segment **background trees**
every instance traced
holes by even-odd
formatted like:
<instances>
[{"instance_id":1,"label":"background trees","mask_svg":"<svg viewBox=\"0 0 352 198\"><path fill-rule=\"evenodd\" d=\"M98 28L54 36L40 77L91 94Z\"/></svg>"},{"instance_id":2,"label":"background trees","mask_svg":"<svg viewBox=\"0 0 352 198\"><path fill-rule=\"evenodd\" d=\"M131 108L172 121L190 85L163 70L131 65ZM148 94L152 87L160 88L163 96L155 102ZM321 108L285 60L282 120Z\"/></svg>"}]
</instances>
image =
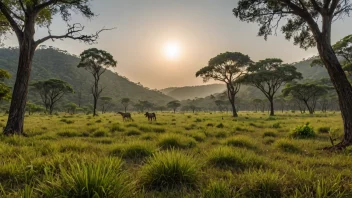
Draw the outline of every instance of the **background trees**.
<instances>
[{"instance_id":1,"label":"background trees","mask_svg":"<svg viewBox=\"0 0 352 198\"><path fill-rule=\"evenodd\" d=\"M102 102L102 113L104 114L106 111L106 107L107 109L110 103L111 103L112 99L111 97L101 97L100 99Z\"/></svg>"},{"instance_id":2,"label":"background trees","mask_svg":"<svg viewBox=\"0 0 352 198\"><path fill-rule=\"evenodd\" d=\"M52 114L55 105L65 94L69 93L73 93L73 91L72 87L68 83L58 79L48 79L50 80L43 81L39 81L32 84L31 85L39 94L47 112L49 109L49 114Z\"/></svg>"},{"instance_id":3,"label":"background trees","mask_svg":"<svg viewBox=\"0 0 352 198\"><path fill-rule=\"evenodd\" d=\"M125 113L126 113L128 107L130 103L131 102L129 98L122 98L121 101L122 106L123 105Z\"/></svg>"},{"instance_id":4,"label":"background trees","mask_svg":"<svg viewBox=\"0 0 352 198\"><path fill-rule=\"evenodd\" d=\"M328 93L329 86L319 84L316 82L307 82L305 83L296 83L288 84L282 91L284 96L286 96L290 95L297 100L301 102L305 105L308 110L310 114L314 114L318 99L322 96Z\"/></svg>"},{"instance_id":5,"label":"background trees","mask_svg":"<svg viewBox=\"0 0 352 198\"><path fill-rule=\"evenodd\" d=\"M171 100L168 104L167 102L167 107L173 110L174 114L175 113L177 108L181 106L180 102L176 100L172 101Z\"/></svg>"},{"instance_id":6,"label":"background trees","mask_svg":"<svg viewBox=\"0 0 352 198\"><path fill-rule=\"evenodd\" d=\"M4 83L5 79L9 79L11 76L7 71L0 69L0 101L3 100L10 100L11 98L11 88L9 87Z\"/></svg>"},{"instance_id":7,"label":"background trees","mask_svg":"<svg viewBox=\"0 0 352 198\"><path fill-rule=\"evenodd\" d=\"M352 87L347 78L331 45L331 36L332 30L331 26L333 21L349 14L352 6L350 1L334 0L301 0L297 1L281 0L274 1L252 0L240 0L237 7L233 9L234 15L243 21L250 22L255 22L260 24L258 35L263 36L266 38L273 33L273 28L275 33L281 22L287 22L281 27L281 31L285 34L286 39L294 39L294 44L306 49L316 46L322 61L329 74L331 80L337 92L341 111L344 122L344 140L333 148L342 149L352 144Z\"/></svg>"},{"instance_id":8,"label":"background trees","mask_svg":"<svg viewBox=\"0 0 352 198\"><path fill-rule=\"evenodd\" d=\"M23 132L23 126L26 103L27 99L28 87L34 52L39 45L48 40L64 39L67 38L78 40L88 43L94 43L98 38L101 30L94 34L90 35L83 34L84 26L78 23L70 24L71 16L72 12L79 13L85 18L90 19L96 15L91 10L89 6L89 1L83 0L77 0L73 1L61 0L21 1L13 0L9 0L7 1L0 1L0 24L1 22L0 34L3 35L10 33L14 33L18 39L19 47L19 57L17 74L11 102L7 124L4 130L4 134L7 135L16 133L21 135ZM61 35L53 35L50 26L55 15L62 16L54 18L60 18L68 25L67 32ZM34 36L36 31L39 28L47 28L48 35L35 40Z\"/></svg>"},{"instance_id":9,"label":"background trees","mask_svg":"<svg viewBox=\"0 0 352 198\"><path fill-rule=\"evenodd\" d=\"M227 88L227 95L231 105L234 118L238 116L235 104L235 99L236 95L240 89L240 84L236 82L236 79L242 75L245 69L245 66L248 66L252 62L248 56L243 54L239 52L226 52L219 55L209 60L208 66L201 69L196 73L196 77L202 77L204 82L206 82L211 79L224 82Z\"/></svg>"},{"instance_id":10,"label":"background trees","mask_svg":"<svg viewBox=\"0 0 352 198\"><path fill-rule=\"evenodd\" d=\"M94 82L91 89L91 92L93 96L93 116L94 116L98 115L96 113L97 103L101 94L103 90L103 88L99 86L99 82L102 74L106 71L107 68L112 67L116 67L117 62L114 59L112 55L105 51L96 49L97 48L90 48L92 49L85 50L80 56L81 60L78 66L79 68L83 68L85 69L92 74L94 78Z\"/></svg>"},{"instance_id":11,"label":"background trees","mask_svg":"<svg viewBox=\"0 0 352 198\"><path fill-rule=\"evenodd\" d=\"M274 97L277 92L282 85L295 79L302 79L302 74L296 71L296 69L293 65L283 64L281 59L273 58L269 58L264 60L260 60L260 61L250 65L247 69L247 73L243 76L238 79L238 82L250 85L255 87L259 89L265 96L269 100L270 106L270 115L274 117Z\"/></svg>"}]
</instances>

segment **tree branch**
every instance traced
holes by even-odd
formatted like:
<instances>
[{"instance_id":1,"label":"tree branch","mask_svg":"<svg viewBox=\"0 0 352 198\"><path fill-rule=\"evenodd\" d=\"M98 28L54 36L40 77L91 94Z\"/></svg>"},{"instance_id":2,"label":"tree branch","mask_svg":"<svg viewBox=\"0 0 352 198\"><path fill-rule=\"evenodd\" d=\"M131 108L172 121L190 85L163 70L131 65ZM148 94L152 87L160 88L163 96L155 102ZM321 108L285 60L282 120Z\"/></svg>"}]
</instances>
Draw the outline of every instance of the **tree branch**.
<instances>
[{"instance_id":1,"label":"tree branch","mask_svg":"<svg viewBox=\"0 0 352 198\"><path fill-rule=\"evenodd\" d=\"M14 19L13 19L8 11L9 9L1 0L0 2L0 10L4 15L10 24L12 28L15 32L18 38L18 39L22 40L23 34L23 33L20 28L19 26Z\"/></svg>"}]
</instances>

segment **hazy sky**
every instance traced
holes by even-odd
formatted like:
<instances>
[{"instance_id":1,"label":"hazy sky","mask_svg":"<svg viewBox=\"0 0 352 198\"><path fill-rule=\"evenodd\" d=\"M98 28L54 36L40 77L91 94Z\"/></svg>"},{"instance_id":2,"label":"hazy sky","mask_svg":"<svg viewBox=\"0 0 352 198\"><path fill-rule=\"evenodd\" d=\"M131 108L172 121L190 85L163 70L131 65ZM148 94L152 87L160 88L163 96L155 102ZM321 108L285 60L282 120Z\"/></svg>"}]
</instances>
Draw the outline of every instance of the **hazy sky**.
<instances>
[{"instance_id":1,"label":"hazy sky","mask_svg":"<svg viewBox=\"0 0 352 198\"><path fill-rule=\"evenodd\" d=\"M73 22L81 22L86 25L86 32L93 32L103 27L117 27L111 31L102 33L98 44L93 46L109 51L118 62L116 70L120 75L124 75L134 82L139 82L150 88L163 88L172 86L201 85L203 80L195 77L195 73L202 67L206 65L209 59L222 52L231 51L237 51L248 55L255 61L271 57L281 58L286 62L295 62L316 54L316 49L303 50L293 45L292 41L285 40L283 35L272 36L266 41L261 37L257 36L258 24L241 22L233 15L232 10L237 4L237 0L93 0L91 9L100 16L90 21L84 20L80 17L73 17ZM352 17L333 23L332 42L335 42L345 36L352 33ZM78 55L84 50L92 46L69 40L49 42L44 44L54 46ZM178 58L170 59L165 54L165 45L171 42L177 43L180 47L180 54ZM57 18L52 27L52 32L65 32L66 26ZM16 40L12 38L6 43L10 45L17 45ZM45 35L45 31L38 30L37 37Z\"/></svg>"}]
</instances>

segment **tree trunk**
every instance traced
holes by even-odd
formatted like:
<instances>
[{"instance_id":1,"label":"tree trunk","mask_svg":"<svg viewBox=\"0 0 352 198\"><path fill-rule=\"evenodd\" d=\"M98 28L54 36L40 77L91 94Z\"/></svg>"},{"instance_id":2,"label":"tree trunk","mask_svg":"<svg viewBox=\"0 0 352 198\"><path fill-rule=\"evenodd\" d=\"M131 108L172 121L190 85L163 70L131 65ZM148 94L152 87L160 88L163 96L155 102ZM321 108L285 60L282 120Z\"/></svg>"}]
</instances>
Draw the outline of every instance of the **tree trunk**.
<instances>
[{"instance_id":1,"label":"tree trunk","mask_svg":"<svg viewBox=\"0 0 352 198\"><path fill-rule=\"evenodd\" d=\"M274 103L273 98L269 98L270 106L270 116L274 116Z\"/></svg>"},{"instance_id":2,"label":"tree trunk","mask_svg":"<svg viewBox=\"0 0 352 198\"><path fill-rule=\"evenodd\" d=\"M20 42L19 50L20 50L18 66L15 85L14 86L12 97L7 124L3 132L6 135L12 135L14 134L23 135L23 128L24 122L25 108L27 100L28 88L31 70L32 65L32 61L35 49L36 48L33 39L34 32L33 34L25 32L24 37Z\"/></svg>"},{"instance_id":3,"label":"tree trunk","mask_svg":"<svg viewBox=\"0 0 352 198\"><path fill-rule=\"evenodd\" d=\"M125 108L125 114L127 110L127 106L125 106L124 110Z\"/></svg>"},{"instance_id":4,"label":"tree trunk","mask_svg":"<svg viewBox=\"0 0 352 198\"><path fill-rule=\"evenodd\" d=\"M336 90L338 97L339 104L343 120L344 126L344 137L342 142L334 146L333 149L343 149L348 146L352 144L352 87L346 76L346 75L342 68L340 63L331 46L328 39L322 36L317 41L317 45L320 56L329 74L331 80Z\"/></svg>"},{"instance_id":5,"label":"tree trunk","mask_svg":"<svg viewBox=\"0 0 352 198\"><path fill-rule=\"evenodd\" d=\"M237 110L236 109L235 102L233 101L229 101L231 102L232 112L233 117L238 117Z\"/></svg>"},{"instance_id":6,"label":"tree trunk","mask_svg":"<svg viewBox=\"0 0 352 198\"><path fill-rule=\"evenodd\" d=\"M93 101L93 116L94 116L98 115L96 114L97 100L95 96L92 98L94 98Z\"/></svg>"}]
</instances>

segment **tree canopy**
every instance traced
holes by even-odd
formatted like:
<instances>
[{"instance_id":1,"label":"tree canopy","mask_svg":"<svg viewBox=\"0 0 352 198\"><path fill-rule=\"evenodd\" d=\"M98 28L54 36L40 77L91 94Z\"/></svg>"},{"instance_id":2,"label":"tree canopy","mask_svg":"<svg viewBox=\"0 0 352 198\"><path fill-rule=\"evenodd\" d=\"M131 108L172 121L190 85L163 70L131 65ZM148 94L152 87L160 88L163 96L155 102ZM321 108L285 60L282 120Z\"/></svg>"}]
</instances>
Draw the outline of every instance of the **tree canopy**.
<instances>
[{"instance_id":1,"label":"tree canopy","mask_svg":"<svg viewBox=\"0 0 352 198\"><path fill-rule=\"evenodd\" d=\"M177 108L181 106L181 103L179 101L175 100L173 101L171 101L167 103L167 107L173 109L174 113L175 113Z\"/></svg>"}]
</instances>

